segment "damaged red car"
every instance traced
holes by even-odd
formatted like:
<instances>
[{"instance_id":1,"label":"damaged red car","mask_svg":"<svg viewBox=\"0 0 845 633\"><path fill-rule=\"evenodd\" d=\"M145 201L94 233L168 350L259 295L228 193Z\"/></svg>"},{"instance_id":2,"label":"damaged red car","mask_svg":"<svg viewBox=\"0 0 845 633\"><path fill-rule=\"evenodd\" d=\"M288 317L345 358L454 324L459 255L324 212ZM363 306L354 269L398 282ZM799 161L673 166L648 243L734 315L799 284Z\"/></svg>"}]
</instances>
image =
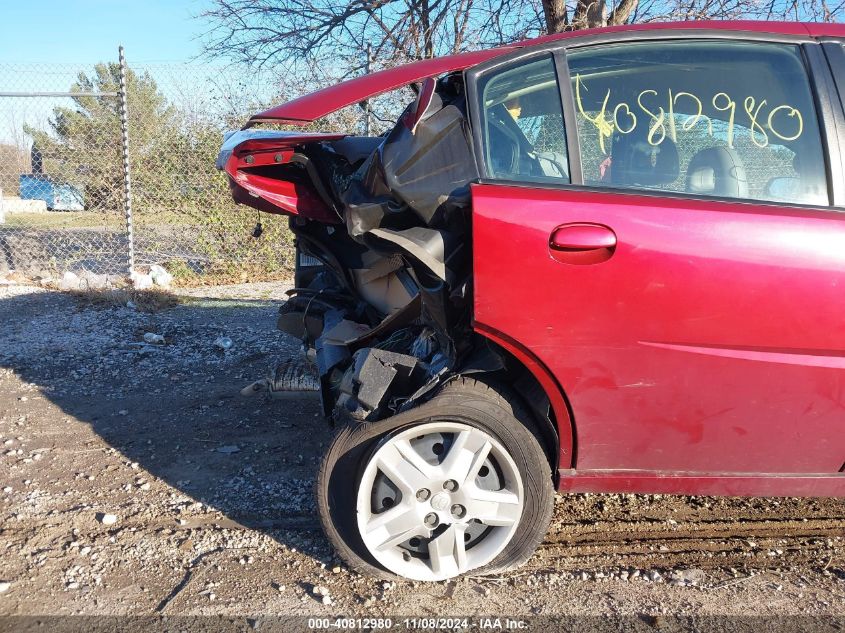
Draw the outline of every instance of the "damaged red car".
<instances>
[{"instance_id":1,"label":"damaged red car","mask_svg":"<svg viewBox=\"0 0 845 633\"><path fill-rule=\"evenodd\" d=\"M318 474L317 507L327 536L352 569L377 576L429 580L510 570L525 562L545 536L556 491L845 497L845 109L845 26L740 22L691 22L565 33L486 51L412 63L341 83L255 115L244 129L227 138L218 160L237 201L262 211L289 215L298 253L296 288L280 310L279 327L305 342L316 365L325 415L338 427ZM302 125L405 85L417 95L382 136L272 130L267 124Z\"/></svg>"}]
</instances>

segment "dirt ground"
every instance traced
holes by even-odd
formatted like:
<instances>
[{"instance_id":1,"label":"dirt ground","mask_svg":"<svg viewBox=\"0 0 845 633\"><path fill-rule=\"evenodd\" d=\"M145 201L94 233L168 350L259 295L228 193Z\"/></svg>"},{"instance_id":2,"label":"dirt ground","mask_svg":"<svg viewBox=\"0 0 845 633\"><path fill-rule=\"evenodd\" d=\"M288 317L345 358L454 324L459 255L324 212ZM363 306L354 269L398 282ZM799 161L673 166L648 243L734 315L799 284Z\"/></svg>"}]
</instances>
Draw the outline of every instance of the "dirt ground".
<instances>
[{"instance_id":1,"label":"dirt ground","mask_svg":"<svg viewBox=\"0 0 845 633\"><path fill-rule=\"evenodd\" d=\"M149 315L123 306L83 306L66 294L15 285L0 288L0 615L175 615L180 614L366 616L624 614L845 615L845 500L725 499L697 497L614 495L560 495L547 541L526 567L507 576L438 583L384 583L350 573L334 557L317 523L311 492L318 459L331 436L314 397L269 401L239 396L240 388L261 377L281 358L297 358L299 345L274 330L276 310L286 288L271 284L194 290L185 304ZM143 344L145 332L163 335L164 345ZM214 344L223 335L234 343L226 352Z\"/></svg>"}]
</instances>

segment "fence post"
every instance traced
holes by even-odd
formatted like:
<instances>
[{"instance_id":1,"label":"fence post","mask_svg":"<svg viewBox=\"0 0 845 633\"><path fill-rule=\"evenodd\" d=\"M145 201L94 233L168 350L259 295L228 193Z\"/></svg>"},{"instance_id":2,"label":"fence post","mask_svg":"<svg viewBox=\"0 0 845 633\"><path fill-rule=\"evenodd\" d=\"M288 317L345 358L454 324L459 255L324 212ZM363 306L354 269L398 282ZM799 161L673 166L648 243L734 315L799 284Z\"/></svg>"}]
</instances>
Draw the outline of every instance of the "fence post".
<instances>
[{"instance_id":1,"label":"fence post","mask_svg":"<svg viewBox=\"0 0 845 633\"><path fill-rule=\"evenodd\" d=\"M134 238L132 215L131 180L130 175L129 148L127 90L127 70L124 52L124 47L119 45L119 60L120 72L119 76L120 114L123 167L123 195L128 243L128 273L131 275L135 267Z\"/></svg>"}]
</instances>

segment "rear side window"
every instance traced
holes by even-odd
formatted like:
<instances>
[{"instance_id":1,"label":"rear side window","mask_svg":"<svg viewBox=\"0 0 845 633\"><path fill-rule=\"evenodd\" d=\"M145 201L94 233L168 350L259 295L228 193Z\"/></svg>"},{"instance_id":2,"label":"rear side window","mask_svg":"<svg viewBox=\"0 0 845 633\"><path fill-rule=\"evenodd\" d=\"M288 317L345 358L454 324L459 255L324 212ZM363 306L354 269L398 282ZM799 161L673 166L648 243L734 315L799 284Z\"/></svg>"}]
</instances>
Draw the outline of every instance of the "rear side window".
<instances>
[{"instance_id":1,"label":"rear side window","mask_svg":"<svg viewBox=\"0 0 845 633\"><path fill-rule=\"evenodd\" d=\"M549 56L513 65L484 77L479 83L485 163L489 177L511 180L543 182L569 183L569 170L560 94L553 58Z\"/></svg>"},{"instance_id":2,"label":"rear side window","mask_svg":"<svg viewBox=\"0 0 845 633\"><path fill-rule=\"evenodd\" d=\"M776 201L812 205L829 204L821 138L814 103L800 48L792 45L713 41L643 43L594 47L567 53L585 184L636 189L661 190L707 196Z\"/></svg>"}]
</instances>

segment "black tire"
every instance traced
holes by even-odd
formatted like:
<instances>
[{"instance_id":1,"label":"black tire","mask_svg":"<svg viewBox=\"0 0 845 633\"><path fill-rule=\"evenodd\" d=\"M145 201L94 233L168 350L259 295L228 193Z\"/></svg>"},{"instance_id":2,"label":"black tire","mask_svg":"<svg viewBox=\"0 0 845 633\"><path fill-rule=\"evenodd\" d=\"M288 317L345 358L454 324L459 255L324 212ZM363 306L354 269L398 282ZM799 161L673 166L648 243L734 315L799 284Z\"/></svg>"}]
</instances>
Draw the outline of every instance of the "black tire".
<instances>
[{"instance_id":1,"label":"black tire","mask_svg":"<svg viewBox=\"0 0 845 633\"><path fill-rule=\"evenodd\" d=\"M550 466L539 435L526 411L511 399L501 395L504 390L474 379L462 377L450 382L432 399L413 409L380 421L355 424L339 429L323 458L316 482L316 497L320 519L327 538L350 568L362 574L390 580L402 579L381 566L368 551L357 529L356 499L362 472L374 447L383 436L398 429L437 420L457 421L477 427L495 437L512 457L522 478L524 490L524 506L516 531L508 544L489 564L471 571L470 575L499 574L516 568L527 562L544 538L553 512L554 492Z\"/></svg>"}]
</instances>

